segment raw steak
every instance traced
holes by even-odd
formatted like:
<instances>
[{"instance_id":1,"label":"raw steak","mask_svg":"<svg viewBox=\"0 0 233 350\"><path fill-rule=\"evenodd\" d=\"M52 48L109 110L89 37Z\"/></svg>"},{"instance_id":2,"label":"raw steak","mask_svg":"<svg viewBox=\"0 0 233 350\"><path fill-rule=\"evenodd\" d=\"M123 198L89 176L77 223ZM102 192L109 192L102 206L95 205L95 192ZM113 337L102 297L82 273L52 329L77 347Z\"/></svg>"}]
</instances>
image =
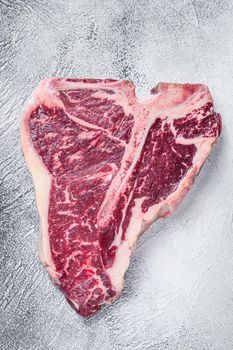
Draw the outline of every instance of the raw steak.
<instances>
[{"instance_id":1,"label":"raw steak","mask_svg":"<svg viewBox=\"0 0 233 350\"><path fill-rule=\"evenodd\" d=\"M221 125L220 115L214 113L212 98L206 85L192 84L161 83L152 89L150 98L140 102L136 97L133 82L127 81L88 79L65 79L51 78L41 82L30 98L23 118L21 131L23 151L34 181L38 208L41 222L40 257L49 274L81 316L89 316L99 310L102 304L113 302L119 295L124 285L124 275L128 267L132 252L140 235L155 220L173 213L191 186L203 163L220 133Z\"/></svg>"}]
</instances>

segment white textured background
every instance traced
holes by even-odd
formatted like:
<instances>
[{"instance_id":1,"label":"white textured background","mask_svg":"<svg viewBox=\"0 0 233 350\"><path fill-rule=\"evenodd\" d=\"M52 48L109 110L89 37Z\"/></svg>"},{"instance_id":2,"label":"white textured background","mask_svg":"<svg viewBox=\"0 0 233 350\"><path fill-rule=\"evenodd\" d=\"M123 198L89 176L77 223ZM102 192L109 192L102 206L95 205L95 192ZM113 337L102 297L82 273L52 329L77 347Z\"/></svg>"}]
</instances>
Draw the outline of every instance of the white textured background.
<instances>
[{"instance_id":1,"label":"white textured background","mask_svg":"<svg viewBox=\"0 0 233 350\"><path fill-rule=\"evenodd\" d=\"M0 0L0 227L0 350L7 350L175 350L233 350L233 130L233 0L136 0L83 1L73 0ZM32 181L24 162L19 143L19 123L26 99L40 79L51 76L122 78L131 79L136 83L139 96L146 96L149 90L160 81L177 82L198 82L208 84L214 97L216 110L222 113L223 129L220 141L207 161L193 188L175 215L169 219L155 223L140 241L127 275L125 288L122 296L113 306L104 308L98 315L88 320L81 319L64 300L63 296L51 283L39 262L37 254L38 222Z\"/></svg>"}]
</instances>

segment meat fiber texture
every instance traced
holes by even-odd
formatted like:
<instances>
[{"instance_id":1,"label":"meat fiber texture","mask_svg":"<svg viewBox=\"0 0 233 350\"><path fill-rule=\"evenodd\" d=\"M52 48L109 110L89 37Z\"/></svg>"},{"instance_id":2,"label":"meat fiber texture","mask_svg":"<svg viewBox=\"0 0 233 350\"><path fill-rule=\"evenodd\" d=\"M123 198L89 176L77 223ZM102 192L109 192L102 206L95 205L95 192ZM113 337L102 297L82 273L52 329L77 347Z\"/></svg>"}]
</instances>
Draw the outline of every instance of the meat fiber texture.
<instances>
[{"instance_id":1,"label":"meat fiber texture","mask_svg":"<svg viewBox=\"0 0 233 350\"><path fill-rule=\"evenodd\" d=\"M29 100L21 123L21 137L24 154L34 182L40 221L40 257L54 283L58 285L74 308L83 316L90 316L98 311L103 303L111 303L118 298L124 285L124 276L139 237L156 219L165 217L174 212L192 185L195 178L221 132L221 117L213 111L213 101L207 86L199 84L160 83L151 90L151 95L148 99L141 101L137 99L133 82L123 80L77 79L52 78L41 81Z\"/></svg>"}]
</instances>

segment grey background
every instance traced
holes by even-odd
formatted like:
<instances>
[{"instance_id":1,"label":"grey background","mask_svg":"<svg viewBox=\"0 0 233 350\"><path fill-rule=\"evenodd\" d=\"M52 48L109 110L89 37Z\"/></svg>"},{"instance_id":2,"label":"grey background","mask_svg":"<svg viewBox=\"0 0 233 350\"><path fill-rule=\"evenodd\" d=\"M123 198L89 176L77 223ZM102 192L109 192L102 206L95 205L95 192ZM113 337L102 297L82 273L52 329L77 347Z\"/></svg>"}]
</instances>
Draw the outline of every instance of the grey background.
<instances>
[{"instance_id":1,"label":"grey background","mask_svg":"<svg viewBox=\"0 0 233 350\"><path fill-rule=\"evenodd\" d=\"M0 350L83 350L107 349L190 350L233 350L233 136L233 0L180 0L76 1L0 0L0 227ZM137 86L137 94L144 98L159 81L178 82L200 82L208 84L214 97L216 110L222 113L223 125L222 136L205 165L193 188L177 212L171 218L155 223L141 239L127 275L125 288L122 297L113 305L105 308L96 316L87 320L80 318L64 300L63 296L52 284L39 262L37 253L38 223L32 180L26 168L19 143L19 123L27 97L42 78L51 76L124 78L133 80Z\"/></svg>"}]
</instances>

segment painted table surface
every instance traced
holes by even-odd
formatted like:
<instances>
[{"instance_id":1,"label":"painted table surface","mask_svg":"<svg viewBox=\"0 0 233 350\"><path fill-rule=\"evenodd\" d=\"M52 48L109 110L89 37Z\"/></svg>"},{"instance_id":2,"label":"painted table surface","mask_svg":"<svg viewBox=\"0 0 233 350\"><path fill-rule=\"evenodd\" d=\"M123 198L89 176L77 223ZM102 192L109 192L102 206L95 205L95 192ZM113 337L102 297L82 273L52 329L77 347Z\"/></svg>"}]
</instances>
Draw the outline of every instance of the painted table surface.
<instances>
[{"instance_id":1,"label":"painted table surface","mask_svg":"<svg viewBox=\"0 0 233 350\"><path fill-rule=\"evenodd\" d=\"M128 0L81 1L45 0L0 0L0 219L0 349L7 350L121 350L141 349L160 350L207 350L233 350L233 115L233 0L168 0L164 1ZM211 90L215 103L215 109L222 113L223 131L220 140L206 162L193 188L179 209L172 217L154 224L141 239L126 276L126 284L121 298L112 306L103 308L99 314L90 319L81 319L66 302L63 296L51 283L38 258L38 218L32 181L22 155L19 139L19 124L26 100L40 80L49 76L131 79L137 86L137 94L142 98L147 96L151 88L160 81L206 83Z\"/></svg>"}]
</instances>

